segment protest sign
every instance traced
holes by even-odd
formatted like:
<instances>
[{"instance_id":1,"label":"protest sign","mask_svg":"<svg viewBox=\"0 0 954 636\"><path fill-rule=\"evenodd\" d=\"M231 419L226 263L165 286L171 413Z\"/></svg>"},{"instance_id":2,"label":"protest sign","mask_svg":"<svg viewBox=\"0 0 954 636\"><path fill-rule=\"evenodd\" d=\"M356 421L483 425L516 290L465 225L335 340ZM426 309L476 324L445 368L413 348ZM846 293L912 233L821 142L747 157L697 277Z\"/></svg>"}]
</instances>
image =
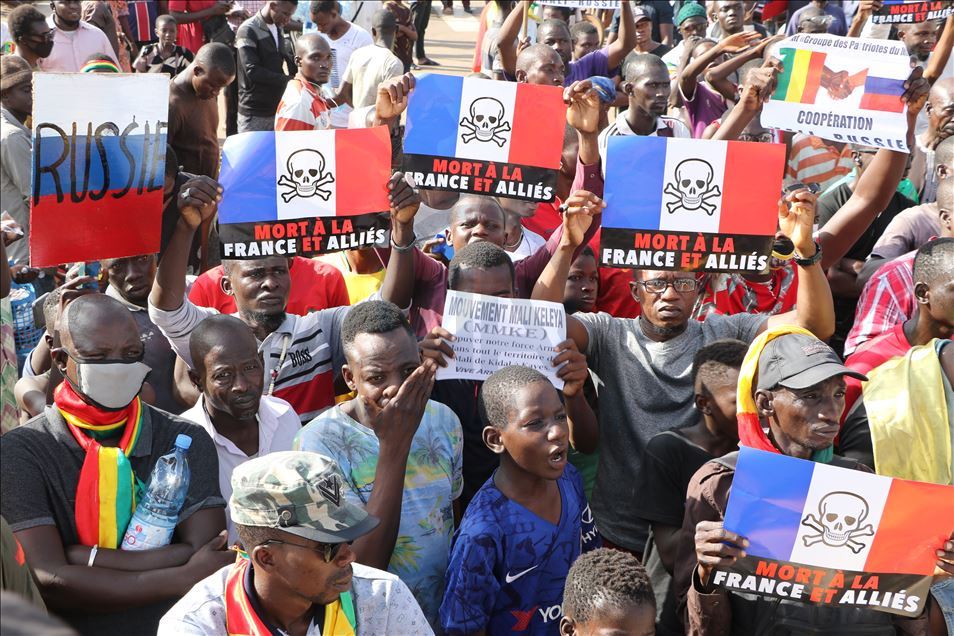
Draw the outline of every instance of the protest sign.
<instances>
[{"instance_id":1,"label":"protest sign","mask_svg":"<svg viewBox=\"0 0 954 636\"><path fill-rule=\"evenodd\" d=\"M31 266L44 267L65 263L131 256L158 252L160 245L169 85L167 76L146 74L36 73L33 79L33 162L30 240Z\"/></svg>"},{"instance_id":2,"label":"protest sign","mask_svg":"<svg viewBox=\"0 0 954 636\"><path fill-rule=\"evenodd\" d=\"M484 380L497 370L514 365L531 367L545 375L558 389L562 389L563 381L556 376L557 369L550 363L557 354L553 347L566 339L566 314L563 305L551 302L503 298L448 290L445 302L442 326L457 337L453 343L454 357L448 360L448 366L437 370L437 380L454 379Z\"/></svg>"},{"instance_id":3,"label":"protest sign","mask_svg":"<svg viewBox=\"0 0 954 636\"><path fill-rule=\"evenodd\" d=\"M874 24L901 24L906 23L910 24L947 18L954 10L950 0L884 0L881 9L873 14L870 18Z\"/></svg>"},{"instance_id":4,"label":"protest sign","mask_svg":"<svg viewBox=\"0 0 954 636\"><path fill-rule=\"evenodd\" d=\"M739 454L724 523L726 529L746 537L750 543L746 556L727 568L718 568L712 573L711 583L736 591L829 606L863 608L910 616L919 615L924 608L934 569L935 554L954 530L954 487L892 478L744 447Z\"/></svg>"},{"instance_id":5,"label":"protest sign","mask_svg":"<svg viewBox=\"0 0 954 636\"><path fill-rule=\"evenodd\" d=\"M780 42L773 53L783 66L775 92L763 108L761 121L764 126L802 133L836 141L903 151L907 151L906 105L901 99L905 82L911 73L908 50L903 43L884 40L851 38L822 34L798 34Z\"/></svg>"},{"instance_id":6,"label":"protest sign","mask_svg":"<svg viewBox=\"0 0 954 636\"><path fill-rule=\"evenodd\" d=\"M347 249L370 247L384 240L389 226L387 182L390 177L390 139L387 127L365 129L242 133L227 138L223 147L220 181L224 191L219 207L220 235L223 259L252 258L276 255L309 255Z\"/></svg>"},{"instance_id":7,"label":"protest sign","mask_svg":"<svg viewBox=\"0 0 954 636\"><path fill-rule=\"evenodd\" d=\"M560 165L566 119L561 87L437 75L425 75L419 79L409 100L404 151L404 169L420 188L489 195L533 201L548 202L555 198L555 186Z\"/></svg>"},{"instance_id":8,"label":"protest sign","mask_svg":"<svg viewBox=\"0 0 954 636\"><path fill-rule=\"evenodd\" d=\"M761 272L766 270L777 223L784 164L785 147L780 144L716 141L634 136L609 137L606 164L605 189L606 209L604 213L600 250L600 264L613 267L695 271Z\"/></svg>"},{"instance_id":9,"label":"protest sign","mask_svg":"<svg viewBox=\"0 0 954 636\"><path fill-rule=\"evenodd\" d=\"M598 10L607 9L614 10L620 8L620 0L544 0L540 3L544 5L566 7L587 10Z\"/></svg>"}]
</instances>

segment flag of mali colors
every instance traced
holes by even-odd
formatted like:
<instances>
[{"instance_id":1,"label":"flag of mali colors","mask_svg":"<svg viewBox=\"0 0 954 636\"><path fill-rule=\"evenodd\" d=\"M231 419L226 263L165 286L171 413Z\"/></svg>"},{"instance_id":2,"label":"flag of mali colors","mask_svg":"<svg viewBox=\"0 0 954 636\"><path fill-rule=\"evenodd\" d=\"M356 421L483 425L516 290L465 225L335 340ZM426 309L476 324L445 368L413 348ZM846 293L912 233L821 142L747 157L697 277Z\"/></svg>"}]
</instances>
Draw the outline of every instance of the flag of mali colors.
<instances>
[{"instance_id":1,"label":"flag of mali colors","mask_svg":"<svg viewBox=\"0 0 954 636\"><path fill-rule=\"evenodd\" d=\"M808 104L813 104L820 85L826 54L802 49L784 48L778 52L784 69L778 79L778 85L772 99L789 102Z\"/></svg>"}]
</instances>

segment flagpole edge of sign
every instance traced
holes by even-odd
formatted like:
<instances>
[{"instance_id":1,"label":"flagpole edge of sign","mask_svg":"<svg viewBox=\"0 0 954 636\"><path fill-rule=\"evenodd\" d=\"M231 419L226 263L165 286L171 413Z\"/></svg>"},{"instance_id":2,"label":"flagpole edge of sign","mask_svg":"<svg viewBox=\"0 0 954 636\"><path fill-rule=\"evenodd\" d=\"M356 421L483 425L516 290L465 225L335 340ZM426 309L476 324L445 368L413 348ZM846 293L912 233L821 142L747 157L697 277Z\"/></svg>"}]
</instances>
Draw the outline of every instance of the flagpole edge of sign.
<instances>
[{"instance_id":1,"label":"flagpole edge of sign","mask_svg":"<svg viewBox=\"0 0 954 636\"><path fill-rule=\"evenodd\" d=\"M154 253L159 251L168 121L169 79L157 74L36 73L34 79L32 196L30 202L30 257L32 266L40 267Z\"/></svg>"}]
</instances>

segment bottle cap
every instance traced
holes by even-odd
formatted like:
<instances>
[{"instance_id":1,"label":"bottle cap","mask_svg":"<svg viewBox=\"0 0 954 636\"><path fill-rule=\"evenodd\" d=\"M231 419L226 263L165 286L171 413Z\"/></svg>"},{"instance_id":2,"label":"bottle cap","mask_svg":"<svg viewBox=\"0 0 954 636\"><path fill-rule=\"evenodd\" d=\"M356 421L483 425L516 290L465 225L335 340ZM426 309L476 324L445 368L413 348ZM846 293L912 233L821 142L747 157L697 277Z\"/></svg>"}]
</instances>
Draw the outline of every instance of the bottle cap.
<instances>
[{"instance_id":1,"label":"bottle cap","mask_svg":"<svg viewBox=\"0 0 954 636\"><path fill-rule=\"evenodd\" d=\"M192 439L189 435L184 434L178 434L175 442L175 446L180 449L187 450L191 447Z\"/></svg>"}]
</instances>

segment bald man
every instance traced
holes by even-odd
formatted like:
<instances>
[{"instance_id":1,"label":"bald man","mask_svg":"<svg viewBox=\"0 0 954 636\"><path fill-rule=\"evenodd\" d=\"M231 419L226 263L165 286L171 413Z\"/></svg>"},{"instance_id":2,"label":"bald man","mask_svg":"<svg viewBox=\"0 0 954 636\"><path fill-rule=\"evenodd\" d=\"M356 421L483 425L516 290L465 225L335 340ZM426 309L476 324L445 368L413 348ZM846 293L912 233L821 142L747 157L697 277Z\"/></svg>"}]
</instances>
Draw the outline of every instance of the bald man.
<instances>
[{"instance_id":1,"label":"bald man","mask_svg":"<svg viewBox=\"0 0 954 636\"><path fill-rule=\"evenodd\" d=\"M518 83L526 83L538 85L546 85L563 86L565 78L565 65L559 53L551 47L545 44L537 43L526 48L517 56L516 71L516 79Z\"/></svg>"},{"instance_id":2,"label":"bald man","mask_svg":"<svg viewBox=\"0 0 954 636\"><path fill-rule=\"evenodd\" d=\"M121 302L100 294L88 294L71 302L58 320L59 344L52 352L54 363L66 379L54 393L54 405L22 426L6 434L0 447L0 513L8 522L36 574L37 583L46 605L82 634L125 633L155 633L159 618L195 583L235 558L225 550L224 502L216 482L217 464L213 446L199 427L142 403L137 396L149 368L141 362L144 348L134 319ZM192 478L175 533L176 543L147 552L118 550L131 512L117 507L117 501L136 501L132 492L136 480L146 484L157 460L172 448L179 433L193 439L188 455ZM115 487L79 487L103 472L106 465L115 476ZM121 449L118 457L106 455L108 449Z\"/></svg>"},{"instance_id":3,"label":"bald man","mask_svg":"<svg viewBox=\"0 0 954 636\"><path fill-rule=\"evenodd\" d=\"M322 87L328 82L333 64L332 52L327 40L317 33L309 33L299 37L296 41L294 62L298 70L295 77L287 84L277 109L275 120L275 130L323 130L330 128L330 107L322 95Z\"/></svg>"},{"instance_id":4,"label":"bald man","mask_svg":"<svg viewBox=\"0 0 954 636\"><path fill-rule=\"evenodd\" d=\"M302 429L300 419L288 402L276 397L263 395L264 381L264 368L255 336L247 325L233 316L216 315L203 320L191 334L189 344L194 367L189 372L189 377L201 394L195 406L182 414L182 418L201 426L212 440L218 459L218 485L226 502L231 498L231 476L234 469L252 458L273 452L291 450L295 434ZM238 539L230 514L226 514L230 544Z\"/></svg>"},{"instance_id":5,"label":"bald man","mask_svg":"<svg viewBox=\"0 0 954 636\"><path fill-rule=\"evenodd\" d=\"M219 158L219 147L217 134L219 122L217 98L220 92L234 80L236 71L234 58L228 46L220 43L209 43L200 48L194 61L170 83L170 93L168 142L174 149L184 172L215 178L218 174Z\"/></svg>"},{"instance_id":6,"label":"bald man","mask_svg":"<svg viewBox=\"0 0 954 636\"><path fill-rule=\"evenodd\" d=\"M909 177L919 192L921 204L933 202L937 199L938 177L936 173L937 162L934 155L937 147L943 140L954 135L954 77L945 77L937 81L931 89L925 109L927 120L927 130L917 136Z\"/></svg>"}]
</instances>

